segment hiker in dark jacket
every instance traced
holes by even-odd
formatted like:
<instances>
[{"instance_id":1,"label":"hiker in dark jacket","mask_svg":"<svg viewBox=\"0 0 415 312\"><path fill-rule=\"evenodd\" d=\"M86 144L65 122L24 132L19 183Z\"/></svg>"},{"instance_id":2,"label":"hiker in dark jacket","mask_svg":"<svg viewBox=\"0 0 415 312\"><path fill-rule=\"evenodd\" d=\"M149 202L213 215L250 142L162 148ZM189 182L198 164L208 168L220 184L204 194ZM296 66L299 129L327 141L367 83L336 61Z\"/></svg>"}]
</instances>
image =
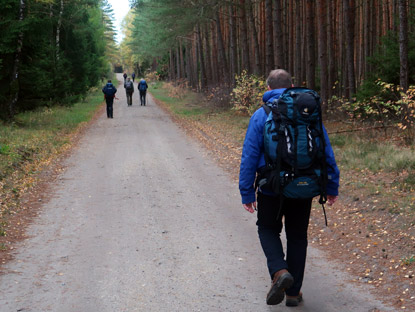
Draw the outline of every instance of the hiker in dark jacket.
<instances>
[{"instance_id":1,"label":"hiker in dark jacket","mask_svg":"<svg viewBox=\"0 0 415 312\"><path fill-rule=\"evenodd\" d=\"M123 74L124 82L125 82L127 78L127 73L125 73Z\"/></svg>"},{"instance_id":2,"label":"hiker in dark jacket","mask_svg":"<svg viewBox=\"0 0 415 312\"><path fill-rule=\"evenodd\" d=\"M256 175L265 165L264 148L264 126L268 116L262 106L251 117L244 142L240 167L239 186L243 207L252 214L257 208L257 223L259 239L267 260L267 265L272 282L272 286L267 295L267 304L272 305L281 303L286 295L286 306L297 306L302 300L302 294L300 290L302 285L306 260L307 240L307 232L312 202L312 198L306 199L283 198L282 207L279 207L281 202L279 196L269 191L258 189L257 198L254 187ZM328 170L327 196L328 204L331 205L337 200L339 183L339 172L326 130L323 128L326 143L325 154ZM292 86L290 74L284 70L279 69L271 71L267 80L268 90L263 96L263 102L267 103L279 98L285 89ZM284 252L280 237L283 215L287 242L286 257L284 260Z\"/></svg>"},{"instance_id":3,"label":"hiker in dark jacket","mask_svg":"<svg viewBox=\"0 0 415 312\"><path fill-rule=\"evenodd\" d=\"M132 77L133 83L135 80L135 76L136 76L134 72L132 73Z\"/></svg>"},{"instance_id":4,"label":"hiker in dark jacket","mask_svg":"<svg viewBox=\"0 0 415 312\"><path fill-rule=\"evenodd\" d=\"M106 102L107 110L106 108L107 114L107 118L113 118L113 103L117 90L110 80L108 80L107 84L103 87L102 91L104 94L104 95Z\"/></svg>"},{"instance_id":5,"label":"hiker in dark jacket","mask_svg":"<svg viewBox=\"0 0 415 312\"><path fill-rule=\"evenodd\" d=\"M134 84L128 77L124 84L124 87L126 91L127 103L128 106L131 106L132 104L132 98L134 91Z\"/></svg>"},{"instance_id":6,"label":"hiker in dark jacket","mask_svg":"<svg viewBox=\"0 0 415 312\"><path fill-rule=\"evenodd\" d=\"M145 107L146 103L146 92L148 88L148 86L145 80L143 79L141 79L138 85L138 89L140 93L140 102L142 106L144 105Z\"/></svg>"}]
</instances>

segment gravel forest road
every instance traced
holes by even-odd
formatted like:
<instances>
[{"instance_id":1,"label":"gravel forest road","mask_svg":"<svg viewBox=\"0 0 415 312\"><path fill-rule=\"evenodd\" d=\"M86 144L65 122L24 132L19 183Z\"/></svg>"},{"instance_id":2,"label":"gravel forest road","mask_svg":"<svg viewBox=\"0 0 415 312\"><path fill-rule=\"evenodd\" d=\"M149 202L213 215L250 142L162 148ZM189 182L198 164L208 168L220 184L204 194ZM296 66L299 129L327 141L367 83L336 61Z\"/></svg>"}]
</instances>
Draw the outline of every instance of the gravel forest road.
<instances>
[{"instance_id":1,"label":"gravel forest road","mask_svg":"<svg viewBox=\"0 0 415 312\"><path fill-rule=\"evenodd\" d=\"M29 311L87 312L142 311L294 311L343 312L392 311L371 295L368 289L361 288L350 281L351 277L341 272L342 264L328 262L320 251L310 247L303 290L305 303L295 308L265 305L265 297L270 285L265 259L258 240L255 223L256 218L242 209L237 184L209 158L209 152L185 135L157 105L149 94L147 106L140 106L138 91L134 93L132 107L127 107L124 91L121 83L114 106L114 119L107 119L105 113L88 129L73 152L65 161L66 170L60 175L52 187L49 200L43 204L40 214L28 228L29 237L16 248L14 260L7 264L6 273L0 276L0 312Z\"/></svg>"}]
</instances>

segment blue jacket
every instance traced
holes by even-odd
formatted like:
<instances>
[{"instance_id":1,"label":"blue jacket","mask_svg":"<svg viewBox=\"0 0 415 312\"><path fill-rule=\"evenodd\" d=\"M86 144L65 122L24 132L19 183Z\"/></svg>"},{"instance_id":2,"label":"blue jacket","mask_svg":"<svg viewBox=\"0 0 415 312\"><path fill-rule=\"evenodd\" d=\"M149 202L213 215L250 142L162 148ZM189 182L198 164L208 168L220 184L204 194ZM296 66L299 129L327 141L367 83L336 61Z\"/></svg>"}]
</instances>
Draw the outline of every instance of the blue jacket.
<instances>
[{"instance_id":1,"label":"blue jacket","mask_svg":"<svg viewBox=\"0 0 415 312\"><path fill-rule=\"evenodd\" d=\"M264 139L263 135L265 123L268 117L264 109L261 106L252 116L249 123L243 147L240 167L239 182L239 187L243 205L257 201L256 200L254 186L257 170L265 165L264 148ZM328 170L328 174L327 195L338 195L339 179L340 172L337 166L332 148L326 130L323 125L324 136L325 134L326 147L325 151ZM268 91L263 95L263 101L264 103L278 99L285 89L276 89ZM272 196L276 194L268 194Z\"/></svg>"},{"instance_id":2,"label":"blue jacket","mask_svg":"<svg viewBox=\"0 0 415 312\"><path fill-rule=\"evenodd\" d=\"M102 90L102 91L105 95L106 96L110 97L108 98L114 97L114 96L117 91L117 89L115 87L112 83L107 83Z\"/></svg>"},{"instance_id":3,"label":"blue jacket","mask_svg":"<svg viewBox=\"0 0 415 312\"><path fill-rule=\"evenodd\" d=\"M145 80L143 78L139 83L138 88L140 92L146 92L146 91L148 88L148 86Z\"/></svg>"}]
</instances>

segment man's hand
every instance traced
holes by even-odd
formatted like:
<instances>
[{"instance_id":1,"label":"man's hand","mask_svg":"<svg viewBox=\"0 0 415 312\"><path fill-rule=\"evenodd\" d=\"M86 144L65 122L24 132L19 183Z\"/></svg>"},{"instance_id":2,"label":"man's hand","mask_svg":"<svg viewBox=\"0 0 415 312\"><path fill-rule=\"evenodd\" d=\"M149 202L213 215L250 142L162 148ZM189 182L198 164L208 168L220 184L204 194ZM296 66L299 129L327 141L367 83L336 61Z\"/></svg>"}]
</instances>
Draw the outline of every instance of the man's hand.
<instances>
[{"instance_id":1,"label":"man's hand","mask_svg":"<svg viewBox=\"0 0 415 312\"><path fill-rule=\"evenodd\" d=\"M246 210L251 213L255 213L254 212L256 209L256 202L252 202L254 203L243 204L243 206L245 209Z\"/></svg>"},{"instance_id":2,"label":"man's hand","mask_svg":"<svg viewBox=\"0 0 415 312\"><path fill-rule=\"evenodd\" d=\"M338 196L331 195L327 195L327 203L330 207L332 205L337 201L338 197Z\"/></svg>"}]
</instances>

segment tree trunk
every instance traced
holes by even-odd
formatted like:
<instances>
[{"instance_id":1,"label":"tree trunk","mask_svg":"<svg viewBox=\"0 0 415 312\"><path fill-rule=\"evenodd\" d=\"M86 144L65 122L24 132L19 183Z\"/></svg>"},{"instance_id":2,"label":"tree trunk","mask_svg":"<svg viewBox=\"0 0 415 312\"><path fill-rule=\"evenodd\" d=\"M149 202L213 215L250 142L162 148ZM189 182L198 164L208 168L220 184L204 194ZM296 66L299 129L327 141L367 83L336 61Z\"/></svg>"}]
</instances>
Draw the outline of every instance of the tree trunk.
<instances>
[{"instance_id":1,"label":"tree trunk","mask_svg":"<svg viewBox=\"0 0 415 312\"><path fill-rule=\"evenodd\" d=\"M224 78L225 82L229 82L228 78L229 76L229 69L226 57L226 54L223 39L220 20L220 17L219 8L216 13L216 20L217 38L219 53L219 63L222 68L222 77Z\"/></svg>"},{"instance_id":2,"label":"tree trunk","mask_svg":"<svg viewBox=\"0 0 415 312\"><path fill-rule=\"evenodd\" d=\"M176 48L176 64L177 76L177 80L180 80L182 77L181 67L180 60L180 50L179 52L180 47L179 43L177 43Z\"/></svg>"},{"instance_id":3,"label":"tree trunk","mask_svg":"<svg viewBox=\"0 0 415 312\"><path fill-rule=\"evenodd\" d=\"M211 84L212 80L212 71L211 62L212 64L211 58L211 54L212 48L211 50L210 42L209 29L207 24L205 24L204 31L204 35L203 37L205 41L205 48L206 54L205 52L206 60L205 64L206 74L206 83L208 87Z\"/></svg>"},{"instance_id":4,"label":"tree trunk","mask_svg":"<svg viewBox=\"0 0 415 312\"><path fill-rule=\"evenodd\" d=\"M295 53L295 28L296 24L295 17L295 1L290 1L289 4L290 6L288 19L287 23L289 28L289 37L288 44L289 50L288 55L290 56L288 60L288 70L292 75L294 72L294 57L293 57Z\"/></svg>"},{"instance_id":5,"label":"tree trunk","mask_svg":"<svg viewBox=\"0 0 415 312\"><path fill-rule=\"evenodd\" d=\"M315 17L314 10L314 0L306 0L307 10L306 12L307 16L307 32L306 30L307 36L307 86L312 89L315 89L315 66L316 68L315 61L315 40L314 21Z\"/></svg>"},{"instance_id":6,"label":"tree trunk","mask_svg":"<svg viewBox=\"0 0 415 312\"><path fill-rule=\"evenodd\" d=\"M240 12L239 10L240 18L240 29L241 43L241 47L242 69L246 69L248 74L252 73L251 72L249 49L248 40L246 11L245 0L240 0Z\"/></svg>"},{"instance_id":7,"label":"tree trunk","mask_svg":"<svg viewBox=\"0 0 415 312\"><path fill-rule=\"evenodd\" d=\"M335 62L336 56L335 39L335 35L334 18L333 20L334 12L334 7L332 1L327 1L328 7L328 21L327 25L328 27L327 31L328 59L328 98L331 98L334 94L333 88L335 85Z\"/></svg>"},{"instance_id":8,"label":"tree trunk","mask_svg":"<svg viewBox=\"0 0 415 312\"><path fill-rule=\"evenodd\" d=\"M169 56L169 80L172 81L175 79L174 74L174 66L175 68L174 59L173 51L174 50L170 49Z\"/></svg>"},{"instance_id":9,"label":"tree trunk","mask_svg":"<svg viewBox=\"0 0 415 312\"><path fill-rule=\"evenodd\" d=\"M320 74L320 94L322 101L323 111L327 111L328 89L328 82L327 77L328 79L327 60L327 5L326 0L318 0L318 8L320 24L319 31L319 52Z\"/></svg>"},{"instance_id":10,"label":"tree trunk","mask_svg":"<svg viewBox=\"0 0 415 312\"><path fill-rule=\"evenodd\" d=\"M247 0L247 10L248 16L252 31L253 42L254 48L255 60L254 71L255 75L259 75L261 71L260 60L260 51L258 38L258 34L256 28L253 12L253 6L251 0Z\"/></svg>"},{"instance_id":11,"label":"tree trunk","mask_svg":"<svg viewBox=\"0 0 415 312\"><path fill-rule=\"evenodd\" d=\"M264 1L260 1L262 2L259 2L259 7L258 16L260 28L259 38L261 57L260 56L261 66L261 71L262 75L267 76L266 67L266 42L265 38L267 34L266 32L265 11L265 5Z\"/></svg>"},{"instance_id":12,"label":"tree trunk","mask_svg":"<svg viewBox=\"0 0 415 312\"><path fill-rule=\"evenodd\" d=\"M192 42L188 42L186 46L185 56L186 58L186 62L187 78L191 87L194 89L196 88L196 85L193 72L194 72L193 67L194 62L193 61L192 53L193 48L192 46Z\"/></svg>"},{"instance_id":13,"label":"tree trunk","mask_svg":"<svg viewBox=\"0 0 415 312\"><path fill-rule=\"evenodd\" d=\"M274 57L273 34L273 17L272 0L265 0L265 37L266 35L265 41L266 47L265 68L265 72L268 73L272 70L274 69Z\"/></svg>"},{"instance_id":14,"label":"tree trunk","mask_svg":"<svg viewBox=\"0 0 415 312\"><path fill-rule=\"evenodd\" d=\"M203 45L200 27L200 24L198 24L197 27L197 37L198 55L200 67L200 73L201 89L202 91L206 90L207 83L206 82L206 74L204 57L203 52Z\"/></svg>"},{"instance_id":15,"label":"tree trunk","mask_svg":"<svg viewBox=\"0 0 415 312\"><path fill-rule=\"evenodd\" d=\"M230 70L229 75L230 73L229 81L230 81L232 85L234 85L235 79L235 74L237 71L237 38L236 23L233 4L229 4L229 15L230 37L230 58L229 56L230 62L229 60L230 66Z\"/></svg>"},{"instance_id":16,"label":"tree trunk","mask_svg":"<svg viewBox=\"0 0 415 312\"><path fill-rule=\"evenodd\" d=\"M180 77L184 79L186 78L185 69L185 64L183 54L183 48L182 41L183 40L179 39L179 50L180 66L180 70L182 74L182 77Z\"/></svg>"},{"instance_id":17,"label":"tree trunk","mask_svg":"<svg viewBox=\"0 0 415 312\"><path fill-rule=\"evenodd\" d=\"M217 44L217 34L214 23L211 24L212 42L212 78L214 82L215 85L219 85L221 76L219 73L219 63L218 59L219 59Z\"/></svg>"},{"instance_id":18,"label":"tree trunk","mask_svg":"<svg viewBox=\"0 0 415 312\"><path fill-rule=\"evenodd\" d=\"M282 18L282 11L281 0L273 0L274 7L273 11L273 17L274 40L274 68L284 68L283 42Z\"/></svg>"},{"instance_id":19,"label":"tree trunk","mask_svg":"<svg viewBox=\"0 0 415 312\"><path fill-rule=\"evenodd\" d=\"M354 0L343 0L345 19L346 44L346 60L348 75L347 74L348 86L348 90L347 95L349 100L351 100L353 96L356 92L354 61L354 23L355 13L354 15L355 5Z\"/></svg>"},{"instance_id":20,"label":"tree trunk","mask_svg":"<svg viewBox=\"0 0 415 312\"><path fill-rule=\"evenodd\" d=\"M193 36L192 49L192 71L194 82L195 88L198 93L200 90L199 76L198 67L198 49L197 38L197 34L194 34Z\"/></svg>"},{"instance_id":21,"label":"tree trunk","mask_svg":"<svg viewBox=\"0 0 415 312\"><path fill-rule=\"evenodd\" d=\"M301 28L302 30L301 24L302 26L301 19L301 0L296 0L296 24L295 45L295 58L294 65L295 63L294 76L294 83L298 86L302 85L303 78L301 75L301 67L302 69L301 58L302 41L301 39L302 33Z\"/></svg>"},{"instance_id":22,"label":"tree trunk","mask_svg":"<svg viewBox=\"0 0 415 312\"><path fill-rule=\"evenodd\" d=\"M20 31L18 35L17 41L17 45L15 54L11 77L10 78L10 97L8 107L10 119L14 117L16 110L16 104L19 98L19 77L20 63L21 53L23 45L23 31ZM25 0L20 0L19 11L19 25L22 25L24 20L24 10L26 5Z\"/></svg>"},{"instance_id":23,"label":"tree trunk","mask_svg":"<svg viewBox=\"0 0 415 312\"><path fill-rule=\"evenodd\" d=\"M60 58L60 34L62 22L62 17L64 8L64 4L63 0L61 0L60 3L60 8L59 15L56 32L56 42L55 40L56 46L56 52L55 50L56 56L56 61L59 62Z\"/></svg>"},{"instance_id":24,"label":"tree trunk","mask_svg":"<svg viewBox=\"0 0 415 312\"><path fill-rule=\"evenodd\" d=\"M408 88L408 26L407 5L406 0L399 0L399 17L400 21L399 28L399 40L400 62L400 85L405 92Z\"/></svg>"},{"instance_id":25,"label":"tree trunk","mask_svg":"<svg viewBox=\"0 0 415 312\"><path fill-rule=\"evenodd\" d=\"M370 37L372 36L371 25L370 20L371 22L370 15L370 2L367 2L364 8L364 34L365 42L364 49L365 69L364 67L365 74L370 72L370 65L368 61L369 56L371 55L370 52L371 52L370 45Z\"/></svg>"}]
</instances>

